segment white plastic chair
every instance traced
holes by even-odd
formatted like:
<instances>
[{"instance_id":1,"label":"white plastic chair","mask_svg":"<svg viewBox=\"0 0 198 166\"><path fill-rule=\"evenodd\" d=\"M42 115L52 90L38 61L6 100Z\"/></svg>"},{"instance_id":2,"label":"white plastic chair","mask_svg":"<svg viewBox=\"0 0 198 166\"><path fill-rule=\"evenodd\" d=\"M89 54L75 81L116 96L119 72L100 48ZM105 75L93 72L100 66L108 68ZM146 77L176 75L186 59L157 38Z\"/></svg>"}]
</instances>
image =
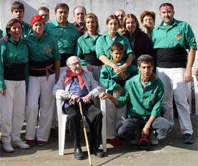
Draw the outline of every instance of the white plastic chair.
<instances>
[{"instance_id":1,"label":"white plastic chair","mask_svg":"<svg viewBox=\"0 0 198 166\"><path fill-rule=\"evenodd\" d=\"M62 109L63 101L61 98L61 96L57 96L56 94L56 102L58 117L58 143L59 151L59 155L64 155L65 142L66 132L67 115L63 113ZM102 112L103 116L103 120L102 124L103 122L102 129L102 137L103 147L103 151L106 152L106 113ZM103 104L101 104L102 106L103 108ZM105 133L104 131L105 129Z\"/></svg>"}]
</instances>

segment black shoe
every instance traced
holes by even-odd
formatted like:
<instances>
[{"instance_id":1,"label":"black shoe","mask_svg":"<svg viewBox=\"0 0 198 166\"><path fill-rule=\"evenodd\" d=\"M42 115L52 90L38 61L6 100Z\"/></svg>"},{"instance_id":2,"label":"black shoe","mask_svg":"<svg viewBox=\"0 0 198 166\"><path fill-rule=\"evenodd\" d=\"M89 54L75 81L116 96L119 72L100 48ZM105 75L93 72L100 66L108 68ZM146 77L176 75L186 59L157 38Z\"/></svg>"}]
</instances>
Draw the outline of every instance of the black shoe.
<instances>
[{"instance_id":1,"label":"black shoe","mask_svg":"<svg viewBox=\"0 0 198 166\"><path fill-rule=\"evenodd\" d=\"M194 142L194 141L191 134L186 133L186 134L183 135L183 142L186 144L193 144Z\"/></svg>"},{"instance_id":2,"label":"black shoe","mask_svg":"<svg viewBox=\"0 0 198 166\"><path fill-rule=\"evenodd\" d=\"M90 148L91 155L92 154L93 154L98 157L100 158L104 157L104 155L103 151L95 147L94 148Z\"/></svg>"},{"instance_id":3,"label":"black shoe","mask_svg":"<svg viewBox=\"0 0 198 166\"><path fill-rule=\"evenodd\" d=\"M78 146L74 148L74 157L78 160L82 160L83 158L83 154L82 150L80 146Z\"/></svg>"}]
</instances>

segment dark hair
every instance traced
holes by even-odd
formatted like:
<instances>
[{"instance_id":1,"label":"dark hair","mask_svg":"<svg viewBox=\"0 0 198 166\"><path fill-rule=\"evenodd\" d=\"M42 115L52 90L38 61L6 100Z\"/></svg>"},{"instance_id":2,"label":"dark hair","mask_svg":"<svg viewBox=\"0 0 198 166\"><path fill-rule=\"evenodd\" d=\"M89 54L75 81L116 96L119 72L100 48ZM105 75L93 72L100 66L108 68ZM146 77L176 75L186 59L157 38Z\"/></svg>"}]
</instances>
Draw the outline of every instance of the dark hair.
<instances>
[{"instance_id":1,"label":"dark hair","mask_svg":"<svg viewBox=\"0 0 198 166\"><path fill-rule=\"evenodd\" d=\"M79 7L83 8L85 12L86 15L86 8L83 6L78 6L73 9L73 14L75 14L75 9Z\"/></svg>"},{"instance_id":2,"label":"dark hair","mask_svg":"<svg viewBox=\"0 0 198 166\"><path fill-rule=\"evenodd\" d=\"M62 8L66 8L69 12L69 6L67 4L63 3L58 3L60 4L57 4L55 8L55 12L58 10L56 9Z\"/></svg>"},{"instance_id":3,"label":"dark hair","mask_svg":"<svg viewBox=\"0 0 198 166\"><path fill-rule=\"evenodd\" d=\"M113 52L115 50L123 50L124 52L125 46L124 45L118 42L114 42L111 46L111 51Z\"/></svg>"},{"instance_id":4,"label":"dark hair","mask_svg":"<svg viewBox=\"0 0 198 166\"><path fill-rule=\"evenodd\" d=\"M95 21L97 25L96 28L96 33L100 32L99 31L99 27L98 20L97 16L93 13L89 13L85 15L84 20L85 21L84 26L84 27L87 32L86 24L86 20L89 18L93 18Z\"/></svg>"},{"instance_id":5,"label":"dark hair","mask_svg":"<svg viewBox=\"0 0 198 166\"><path fill-rule=\"evenodd\" d=\"M17 1L16 0L13 4L12 2L11 8L11 12L13 12L13 10L18 9L22 9L24 13L24 11L25 9L23 4L21 2Z\"/></svg>"},{"instance_id":6,"label":"dark hair","mask_svg":"<svg viewBox=\"0 0 198 166\"><path fill-rule=\"evenodd\" d=\"M173 8L174 10L174 6L170 3L162 3L159 8L159 11L161 7L165 6L169 6Z\"/></svg>"},{"instance_id":7,"label":"dark hair","mask_svg":"<svg viewBox=\"0 0 198 166\"><path fill-rule=\"evenodd\" d=\"M119 27L120 25L120 23L118 17L115 15L111 15L107 18L106 23L107 24L108 24L110 20L115 19L117 20L118 24Z\"/></svg>"},{"instance_id":8,"label":"dark hair","mask_svg":"<svg viewBox=\"0 0 198 166\"><path fill-rule=\"evenodd\" d=\"M22 23L17 19L14 18L9 21L8 22L6 26L6 32L9 37L11 35L7 32L10 30L14 23L20 23L22 29Z\"/></svg>"},{"instance_id":9,"label":"dark hair","mask_svg":"<svg viewBox=\"0 0 198 166\"><path fill-rule=\"evenodd\" d=\"M141 23L143 23L143 21L144 17L149 15L150 16L152 17L154 22L155 22L155 13L151 11L144 11L140 16Z\"/></svg>"},{"instance_id":10,"label":"dark hair","mask_svg":"<svg viewBox=\"0 0 198 166\"><path fill-rule=\"evenodd\" d=\"M49 14L49 8L48 8L44 6L43 6L39 8L38 11L39 13L40 10L47 11Z\"/></svg>"},{"instance_id":11,"label":"dark hair","mask_svg":"<svg viewBox=\"0 0 198 166\"><path fill-rule=\"evenodd\" d=\"M150 62L152 66L154 66L154 62L153 57L147 54L145 54L141 55L137 60L137 63L140 68L142 62Z\"/></svg>"},{"instance_id":12,"label":"dark hair","mask_svg":"<svg viewBox=\"0 0 198 166\"><path fill-rule=\"evenodd\" d=\"M132 14L128 14L126 15L125 16L123 20L122 27L123 27L121 33L121 35L126 36L128 32L126 28L126 21L129 17L130 18L134 19L137 25L135 32L139 31L140 29L141 31L139 22L136 16Z\"/></svg>"}]
</instances>

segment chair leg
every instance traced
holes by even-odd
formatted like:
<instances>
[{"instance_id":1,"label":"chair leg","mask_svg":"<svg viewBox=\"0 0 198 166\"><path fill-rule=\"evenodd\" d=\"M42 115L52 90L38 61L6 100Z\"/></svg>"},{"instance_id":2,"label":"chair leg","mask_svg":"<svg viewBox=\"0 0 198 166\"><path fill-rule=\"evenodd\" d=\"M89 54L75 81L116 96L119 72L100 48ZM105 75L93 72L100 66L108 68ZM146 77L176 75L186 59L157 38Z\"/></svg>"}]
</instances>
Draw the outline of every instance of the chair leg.
<instances>
[{"instance_id":1,"label":"chair leg","mask_svg":"<svg viewBox=\"0 0 198 166\"><path fill-rule=\"evenodd\" d=\"M103 152L106 152L107 151L106 146L106 104L105 100L100 100L101 110L103 115L102 128L102 138L103 148Z\"/></svg>"},{"instance_id":2,"label":"chair leg","mask_svg":"<svg viewBox=\"0 0 198 166\"><path fill-rule=\"evenodd\" d=\"M62 115L61 117L61 121L59 118L59 126L58 130L59 130L58 134L59 138L58 137L59 141L59 155L64 155L65 142L66 132L66 127L67 117L66 115Z\"/></svg>"}]
</instances>

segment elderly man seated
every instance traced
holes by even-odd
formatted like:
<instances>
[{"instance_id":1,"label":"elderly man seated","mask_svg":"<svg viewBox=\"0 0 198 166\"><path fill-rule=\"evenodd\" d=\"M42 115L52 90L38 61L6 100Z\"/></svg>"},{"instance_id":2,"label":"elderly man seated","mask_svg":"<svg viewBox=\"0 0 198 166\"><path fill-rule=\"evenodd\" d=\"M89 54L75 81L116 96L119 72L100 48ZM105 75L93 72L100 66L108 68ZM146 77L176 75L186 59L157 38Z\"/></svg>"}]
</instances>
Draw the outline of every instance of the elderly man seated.
<instances>
[{"instance_id":1,"label":"elderly man seated","mask_svg":"<svg viewBox=\"0 0 198 166\"><path fill-rule=\"evenodd\" d=\"M66 63L68 68L69 69L62 73L57 83L54 87L53 92L54 95L59 94L65 101L63 107L63 112L68 115L68 121L70 134L72 138L74 145L74 157L79 160L83 159L83 153L81 149L80 142L80 128L81 114L80 114L78 102L81 101L82 105L82 109L85 116L90 130L90 149L91 153L92 153L98 157L103 157L103 151L98 149L100 142L101 137L102 121L102 115L101 111L98 107L93 104L92 98L97 96L100 92L99 93L100 88L98 85L97 81L93 80L92 73L81 67L80 60L75 56L71 56ZM68 101L72 100L72 102Z\"/></svg>"}]
</instances>

